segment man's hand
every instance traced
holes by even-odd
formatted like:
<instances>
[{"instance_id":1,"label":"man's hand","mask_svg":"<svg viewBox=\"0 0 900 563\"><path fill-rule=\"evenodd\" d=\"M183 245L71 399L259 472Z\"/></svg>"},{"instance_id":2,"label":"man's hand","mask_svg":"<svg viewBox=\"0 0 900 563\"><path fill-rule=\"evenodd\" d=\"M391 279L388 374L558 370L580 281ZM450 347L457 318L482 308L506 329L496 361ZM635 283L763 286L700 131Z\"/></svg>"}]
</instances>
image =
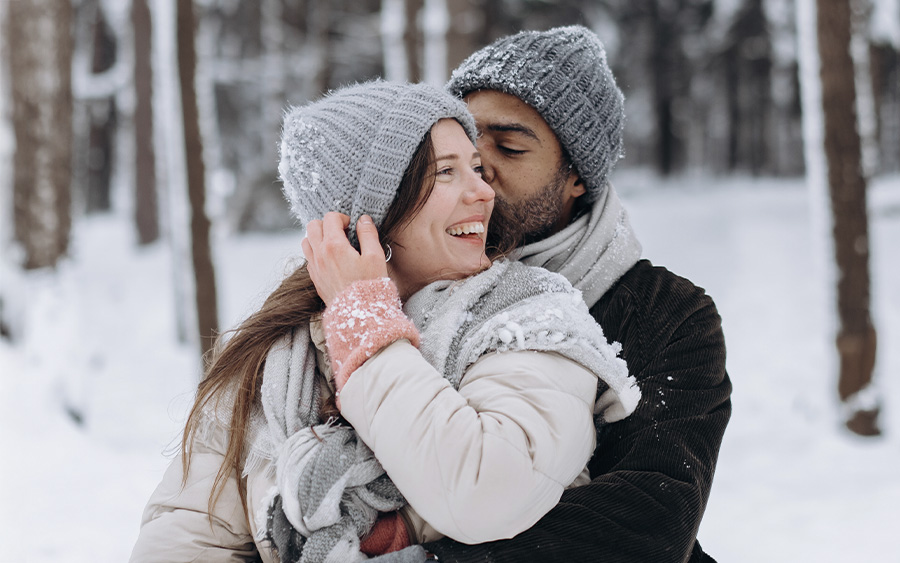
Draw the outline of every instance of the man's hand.
<instances>
[{"instance_id":1,"label":"man's hand","mask_svg":"<svg viewBox=\"0 0 900 563\"><path fill-rule=\"evenodd\" d=\"M311 221L307 227L307 235L302 242L303 253L308 262L307 266L318 293L328 307L335 297L354 282L362 280L378 279L388 276L384 252L381 246L376 227L369 216L363 215L357 223L356 230L360 245L359 252L351 245L345 231L349 226L350 216L330 211L322 220Z\"/></svg>"}]
</instances>

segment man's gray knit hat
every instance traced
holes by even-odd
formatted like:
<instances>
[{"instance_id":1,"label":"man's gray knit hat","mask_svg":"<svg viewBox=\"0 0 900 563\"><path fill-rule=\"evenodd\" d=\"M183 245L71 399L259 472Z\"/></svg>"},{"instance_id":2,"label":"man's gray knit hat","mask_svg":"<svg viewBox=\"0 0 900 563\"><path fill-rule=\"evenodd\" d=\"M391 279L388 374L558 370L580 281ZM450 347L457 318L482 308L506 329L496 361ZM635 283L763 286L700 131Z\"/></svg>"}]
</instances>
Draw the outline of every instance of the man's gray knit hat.
<instances>
[{"instance_id":1,"label":"man's gray knit hat","mask_svg":"<svg viewBox=\"0 0 900 563\"><path fill-rule=\"evenodd\" d=\"M447 87L455 95L461 98L474 91L484 89L495 90L516 96L537 110L553 131L571 158L577 172L586 185L588 199L593 200L604 190L613 167L623 152L624 98L608 65L605 49L596 34L581 25L556 28L544 32L526 31L502 38L474 53L453 72Z\"/></svg>"},{"instance_id":2,"label":"man's gray knit hat","mask_svg":"<svg viewBox=\"0 0 900 563\"><path fill-rule=\"evenodd\" d=\"M392 83L379 80L342 88L308 105L289 109L285 115L280 147L279 174L292 211L305 227L311 220L320 219L331 210L351 216L350 239L356 244L355 224L364 213L369 215L380 228L390 204L394 201L401 180L417 148L430 128L441 118L453 118L459 122L474 143L476 135L475 124L464 103L444 91L425 84Z\"/></svg>"}]
</instances>

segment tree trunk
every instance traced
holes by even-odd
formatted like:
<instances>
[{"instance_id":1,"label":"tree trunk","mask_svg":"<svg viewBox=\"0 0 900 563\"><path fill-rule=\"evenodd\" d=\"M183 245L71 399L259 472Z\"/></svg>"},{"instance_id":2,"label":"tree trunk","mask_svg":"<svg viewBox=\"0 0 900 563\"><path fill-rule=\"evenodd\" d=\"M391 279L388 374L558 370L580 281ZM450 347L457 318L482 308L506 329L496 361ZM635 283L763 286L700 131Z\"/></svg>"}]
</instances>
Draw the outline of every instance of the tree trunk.
<instances>
[{"instance_id":1,"label":"tree trunk","mask_svg":"<svg viewBox=\"0 0 900 563\"><path fill-rule=\"evenodd\" d=\"M139 244L148 244L158 240L160 233L157 188L156 183L152 100L151 31L151 17L147 0L132 0L132 10L131 14L134 36L134 84L136 100L134 119L135 143L135 219Z\"/></svg>"},{"instance_id":2,"label":"tree trunk","mask_svg":"<svg viewBox=\"0 0 900 563\"><path fill-rule=\"evenodd\" d=\"M205 172L199 118L194 81L196 70L195 36L196 24L192 0L177 0L177 54L182 103L182 111L189 200L191 209L191 244L194 274L198 329L201 351L204 357L212 347L218 330L218 319L215 275L212 261L210 241L210 222L205 212Z\"/></svg>"},{"instance_id":3,"label":"tree trunk","mask_svg":"<svg viewBox=\"0 0 900 563\"><path fill-rule=\"evenodd\" d=\"M648 3L649 24L652 28L651 64L653 85L652 90L656 127L656 167L660 174L669 176L674 167L676 138L675 140L672 108L674 104L672 66L674 43L673 32L667 19L667 14L661 13L661 8L655 0Z\"/></svg>"},{"instance_id":4,"label":"tree trunk","mask_svg":"<svg viewBox=\"0 0 900 563\"><path fill-rule=\"evenodd\" d=\"M481 45L477 42L485 25L477 25L481 19L478 6L473 4L472 0L446 0L447 8L450 19L446 37L447 51L447 68L451 72Z\"/></svg>"},{"instance_id":5,"label":"tree trunk","mask_svg":"<svg viewBox=\"0 0 900 563\"><path fill-rule=\"evenodd\" d=\"M88 139L86 189L85 200L87 213L110 211L112 206L111 181L112 179L117 110L115 93L111 91L108 95L87 101L89 126ZM98 1L93 7L94 12L91 47L91 62L90 71L93 76L109 71L116 63L118 47L114 33L108 24Z\"/></svg>"},{"instance_id":6,"label":"tree trunk","mask_svg":"<svg viewBox=\"0 0 900 563\"><path fill-rule=\"evenodd\" d=\"M316 2L309 2L307 8L307 35L311 52L315 54L317 60L313 84L313 98L317 98L328 91L332 80L333 62L333 43L331 35L331 17L332 3Z\"/></svg>"},{"instance_id":7,"label":"tree trunk","mask_svg":"<svg viewBox=\"0 0 900 563\"><path fill-rule=\"evenodd\" d=\"M839 395L848 410L847 427L859 435L876 435L880 433L877 426L878 404L867 396L875 362L876 334L870 316L869 246L866 201L866 182L862 171L860 138L857 130L855 76L850 50L851 32L851 17L850 0L817 0L818 14L817 24L824 117L824 143L834 226L835 255L838 273L837 296L839 323L837 346L840 357Z\"/></svg>"},{"instance_id":8,"label":"tree trunk","mask_svg":"<svg viewBox=\"0 0 900 563\"><path fill-rule=\"evenodd\" d=\"M424 0L405 0L405 20L406 24L403 37L407 55L408 73L408 80L413 83L421 81L423 76L420 61L420 57L422 41L422 34L418 24L418 17L423 7Z\"/></svg>"},{"instance_id":9,"label":"tree trunk","mask_svg":"<svg viewBox=\"0 0 900 563\"><path fill-rule=\"evenodd\" d=\"M53 0L9 1L6 33L12 80L12 114L16 148L14 156L14 234L25 250L24 267L29 269L52 266L67 252L71 225L72 119L71 60L72 54L71 3Z\"/></svg>"},{"instance_id":10,"label":"tree trunk","mask_svg":"<svg viewBox=\"0 0 900 563\"><path fill-rule=\"evenodd\" d=\"M448 33L450 16L446 0L425 0L422 15L423 51L423 60L422 81L441 89L449 77L448 70Z\"/></svg>"}]
</instances>

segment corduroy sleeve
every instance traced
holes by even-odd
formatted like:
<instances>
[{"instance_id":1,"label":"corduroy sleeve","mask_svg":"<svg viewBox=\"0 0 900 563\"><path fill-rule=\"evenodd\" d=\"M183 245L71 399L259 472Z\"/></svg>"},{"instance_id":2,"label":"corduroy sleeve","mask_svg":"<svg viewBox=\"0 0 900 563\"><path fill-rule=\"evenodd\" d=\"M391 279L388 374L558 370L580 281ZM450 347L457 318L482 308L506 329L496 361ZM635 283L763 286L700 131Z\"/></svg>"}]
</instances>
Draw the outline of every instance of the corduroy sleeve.
<instances>
[{"instance_id":1,"label":"corduroy sleeve","mask_svg":"<svg viewBox=\"0 0 900 563\"><path fill-rule=\"evenodd\" d=\"M610 340L622 343L624 356L642 391L642 402L629 418L608 426L600 433L595 454L589 465L593 479L589 484L566 491L558 505L530 529L509 540L470 546L444 540L427 545L444 562L495 562L499 563L542 562L690 562L708 561L695 539L708 498L722 438L731 413L731 384L725 369L725 347L720 318L712 300L699 287L643 260L630 270L592 310Z\"/></svg>"}]
</instances>

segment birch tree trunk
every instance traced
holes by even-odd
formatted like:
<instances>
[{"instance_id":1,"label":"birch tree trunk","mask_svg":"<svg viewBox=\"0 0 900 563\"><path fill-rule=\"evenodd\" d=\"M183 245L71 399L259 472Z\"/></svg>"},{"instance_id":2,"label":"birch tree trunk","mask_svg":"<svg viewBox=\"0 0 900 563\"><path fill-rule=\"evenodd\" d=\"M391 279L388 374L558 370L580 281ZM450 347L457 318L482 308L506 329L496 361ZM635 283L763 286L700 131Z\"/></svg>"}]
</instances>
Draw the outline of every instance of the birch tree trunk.
<instances>
[{"instance_id":1,"label":"birch tree trunk","mask_svg":"<svg viewBox=\"0 0 900 563\"><path fill-rule=\"evenodd\" d=\"M446 0L425 0L422 21L424 38L423 81L441 89L449 77L448 70L448 51L447 44L450 19Z\"/></svg>"},{"instance_id":2,"label":"birch tree trunk","mask_svg":"<svg viewBox=\"0 0 900 563\"><path fill-rule=\"evenodd\" d=\"M176 7L177 47L184 133L184 145L187 167L188 190L191 212L191 245L193 262L198 330L201 352L204 357L212 347L218 330L218 316L215 278L210 245L210 223L205 211L205 169L203 161L203 152L195 87L196 60L195 39L196 24L192 0L178 0Z\"/></svg>"},{"instance_id":3,"label":"birch tree trunk","mask_svg":"<svg viewBox=\"0 0 900 563\"><path fill-rule=\"evenodd\" d=\"M876 334L870 315L869 245L866 200L866 183L862 168L860 135L857 128L855 74L850 50L851 38L851 0L817 0L818 15L817 24L824 117L824 143L833 218L833 231L837 269L837 301L840 326L836 341L840 358L839 395L847 410L846 426L853 432L863 435L876 435L880 433L877 425L878 403L870 384L875 364Z\"/></svg>"},{"instance_id":4,"label":"birch tree trunk","mask_svg":"<svg viewBox=\"0 0 900 563\"><path fill-rule=\"evenodd\" d=\"M160 235L157 188L156 183L152 100L152 84L153 80L151 61L152 46L151 35L151 17L147 0L132 0L131 16L134 36L134 77L135 99L134 121L135 143L135 198L134 215L139 244L148 244L157 240Z\"/></svg>"},{"instance_id":5,"label":"birch tree trunk","mask_svg":"<svg viewBox=\"0 0 900 563\"><path fill-rule=\"evenodd\" d=\"M24 249L24 268L29 269L53 266L67 252L71 225L72 119L71 61L72 55L72 8L70 3L52 0L9 1L5 32L10 58L9 71L14 78L11 89L13 125L16 147L13 159L14 235Z\"/></svg>"},{"instance_id":6,"label":"birch tree trunk","mask_svg":"<svg viewBox=\"0 0 900 563\"><path fill-rule=\"evenodd\" d=\"M424 5L422 0L382 0L381 17L381 30L383 43L385 78L390 81L401 81L417 82L421 80L422 73L419 62L421 35L418 25L418 16Z\"/></svg>"},{"instance_id":7,"label":"birch tree trunk","mask_svg":"<svg viewBox=\"0 0 900 563\"><path fill-rule=\"evenodd\" d=\"M405 0L382 0L380 19L383 55L384 75L387 81L400 82L409 81L409 65L407 61L408 55L403 38L406 24Z\"/></svg>"}]
</instances>

